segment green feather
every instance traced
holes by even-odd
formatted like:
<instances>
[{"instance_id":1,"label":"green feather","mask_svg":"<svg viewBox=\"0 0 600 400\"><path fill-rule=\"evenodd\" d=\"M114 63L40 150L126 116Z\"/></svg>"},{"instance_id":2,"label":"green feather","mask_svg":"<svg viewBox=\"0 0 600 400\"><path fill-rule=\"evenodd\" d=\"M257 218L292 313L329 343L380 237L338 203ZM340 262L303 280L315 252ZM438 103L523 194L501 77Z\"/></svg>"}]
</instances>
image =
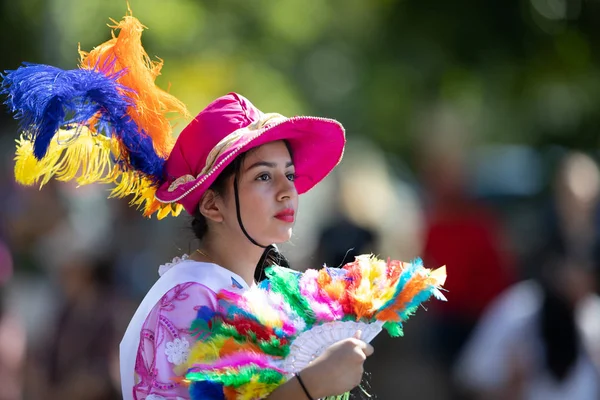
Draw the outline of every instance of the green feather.
<instances>
[{"instance_id":1,"label":"green feather","mask_svg":"<svg viewBox=\"0 0 600 400\"><path fill-rule=\"evenodd\" d=\"M259 382L268 384L281 382L282 379L285 379L284 374L283 376L280 372L273 370L270 369L266 370L262 370L260 371Z\"/></svg>"},{"instance_id":2,"label":"green feather","mask_svg":"<svg viewBox=\"0 0 600 400\"><path fill-rule=\"evenodd\" d=\"M314 313L305 298L301 294L299 286L299 274L290 269L274 266L266 269L266 274L270 282L270 286L272 291L280 294L288 300L289 304L293 311L306 322L307 326L312 326L316 320Z\"/></svg>"},{"instance_id":3,"label":"green feather","mask_svg":"<svg viewBox=\"0 0 600 400\"><path fill-rule=\"evenodd\" d=\"M263 341L258 341L257 345L258 345L261 350L266 354L274 356L285 357L289 354L290 350L290 344L284 345L282 344L280 338L271 338L271 340L267 342Z\"/></svg>"},{"instance_id":4,"label":"green feather","mask_svg":"<svg viewBox=\"0 0 600 400\"><path fill-rule=\"evenodd\" d=\"M229 386L237 388L246 384L250 383L253 377L258 376L259 382L267 384L274 384L283 383L285 380L285 376L276 370L268 370L260 369L255 366L248 366L237 369L225 369L217 371L213 371L191 372L186 375L186 378L192 381L209 381L221 383L225 386Z\"/></svg>"},{"instance_id":5,"label":"green feather","mask_svg":"<svg viewBox=\"0 0 600 400\"><path fill-rule=\"evenodd\" d=\"M383 324L383 326L387 331L391 337L399 337L404 335L401 323L398 323L389 321Z\"/></svg>"}]
</instances>

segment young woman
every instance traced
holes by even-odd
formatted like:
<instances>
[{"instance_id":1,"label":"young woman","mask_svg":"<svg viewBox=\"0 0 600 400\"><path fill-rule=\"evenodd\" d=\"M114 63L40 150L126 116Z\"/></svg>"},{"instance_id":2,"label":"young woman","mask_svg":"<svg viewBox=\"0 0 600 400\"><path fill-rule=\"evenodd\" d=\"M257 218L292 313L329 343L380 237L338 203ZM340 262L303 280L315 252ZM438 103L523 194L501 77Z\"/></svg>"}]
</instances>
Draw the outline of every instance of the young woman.
<instances>
[{"instance_id":1,"label":"young woman","mask_svg":"<svg viewBox=\"0 0 600 400\"><path fill-rule=\"evenodd\" d=\"M298 194L307 191L327 175L341 158L345 141L343 127L334 120L310 117L286 118L277 114L263 114L241 95L232 93L213 101L180 134L166 163L166 180L156 192L156 198L163 203L178 202L194 217L192 228L202 245L194 252L160 268L161 276L146 296L132 320L120 346L122 387L124 399L187 399L187 388L177 383L191 345L197 338L190 336L190 327L200 306L216 307L216 294L220 289L243 290L255 284L255 272L263 266L266 257L279 255L272 245L289 240L298 208ZM373 353L373 348L357 338L337 342L299 374L273 392L268 398L285 400L316 398L345 393L360 383L365 359Z\"/></svg>"},{"instance_id":2,"label":"young woman","mask_svg":"<svg viewBox=\"0 0 600 400\"><path fill-rule=\"evenodd\" d=\"M114 27L121 32L88 53L80 52L82 58L78 69L68 71L41 64L27 64L2 76L1 92L7 95L6 104L20 121L23 134L17 144L15 179L24 185L45 184L52 176L64 181L75 180L81 185L98 182L115 184L111 197L133 197L132 204L144 207L145 216L157 212L159 218L185 210L194 217L193 229L202 244L196 251L159 268L160 277L145 297L131 321L120 345L120 362L123 397L127 400L179 400L191 397L177 378L185 373L185 362L192 343L205 337L190 335L191 324L201 306L216 309L216 293L223 289L242 291L255 284L254 276L261 273L264 264L284 261L273 245L289 240L298 206L298 195L307 191L323 179L341 160L345 143L344 128L335 120L313 117L286 118L278 114L264 114L242 96L232 93L213 101L185 128L173 145L169 112L187 115L186 105L154 85L163 63L151 61L141 44L142 24L129 14ZM358 336L333 345L296 376L271 393L270 399L309 399L344 393L360 383L365 360L374 350Z\"/></svg>"}]
</instances>

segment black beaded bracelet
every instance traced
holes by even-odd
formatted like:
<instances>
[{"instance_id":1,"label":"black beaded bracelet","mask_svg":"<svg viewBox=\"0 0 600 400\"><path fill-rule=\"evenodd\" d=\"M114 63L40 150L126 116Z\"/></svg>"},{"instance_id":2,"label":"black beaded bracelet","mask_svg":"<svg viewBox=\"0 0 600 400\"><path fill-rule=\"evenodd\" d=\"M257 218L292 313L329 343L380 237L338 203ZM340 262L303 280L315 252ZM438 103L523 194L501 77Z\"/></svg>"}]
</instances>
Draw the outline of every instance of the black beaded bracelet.
<instances>
[{"instance_id":1,"label":"black beaded bracelet","mask_svg":"<svg viewBox=\"0 0 600 400\"><path fill-rule=\"evenodd\" d=\"M295 375L297 379L305 393L309 400L315 400L310 394L307 389L300 376L299 373L296 373Z\"/></svg>"}]
</instances>

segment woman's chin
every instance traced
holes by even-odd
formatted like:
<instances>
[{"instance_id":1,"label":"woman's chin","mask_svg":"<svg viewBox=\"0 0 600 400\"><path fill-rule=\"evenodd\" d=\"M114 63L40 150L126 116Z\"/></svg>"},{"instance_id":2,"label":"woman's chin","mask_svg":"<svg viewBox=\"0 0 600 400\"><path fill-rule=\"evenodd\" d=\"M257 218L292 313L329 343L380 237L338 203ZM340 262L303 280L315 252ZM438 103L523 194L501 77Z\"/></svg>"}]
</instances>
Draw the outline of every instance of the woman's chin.
<instances>
[{"instance_id":1,"label":"woman's chin","mask_svg":"<svg viewBox=\"0 0 600 400\"><path fill-rule=\"evenodd\" d=\"M277 244L281 244L287 242L291 239L292 235L292 228L290 228L280 233L274 237L272 243Z\"/></svg>"}]
</instances>

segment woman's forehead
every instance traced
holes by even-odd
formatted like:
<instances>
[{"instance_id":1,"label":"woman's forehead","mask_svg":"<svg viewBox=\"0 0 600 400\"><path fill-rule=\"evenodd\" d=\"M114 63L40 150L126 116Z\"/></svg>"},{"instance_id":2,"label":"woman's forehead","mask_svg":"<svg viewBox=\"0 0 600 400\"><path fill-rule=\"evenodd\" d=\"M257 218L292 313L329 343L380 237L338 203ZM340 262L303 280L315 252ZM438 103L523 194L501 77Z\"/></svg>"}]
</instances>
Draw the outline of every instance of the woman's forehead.
<instances>
[{"instance_id":1,"label":"woman's forehead","mask_svg":"<svg viewBox=\"0 0 600 400\"><path fill-rule=\"evenodd\" d=\"M271 142L252 149L247 152L244 159L244 165L251 165L258 161L262 161L287 164L291 161L291 155L284 141L277 141L275 142Z\"/></svg>"}]
</instances>

